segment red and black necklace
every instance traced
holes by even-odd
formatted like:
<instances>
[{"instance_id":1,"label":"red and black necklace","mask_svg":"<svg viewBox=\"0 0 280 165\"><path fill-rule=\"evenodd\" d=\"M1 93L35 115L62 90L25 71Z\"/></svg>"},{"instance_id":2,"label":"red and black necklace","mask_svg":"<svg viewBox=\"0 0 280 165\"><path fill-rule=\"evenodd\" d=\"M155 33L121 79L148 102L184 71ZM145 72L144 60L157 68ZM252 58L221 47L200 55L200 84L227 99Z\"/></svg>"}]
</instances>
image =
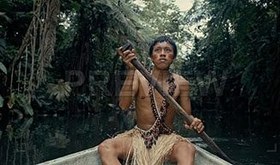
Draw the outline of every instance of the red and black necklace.
<instances>
[{"instance_id":1,"label":"red and black necklace","mask_svg":"<svg viewBox=\"0 0 280 165\"><path fill-rule=\"evenodd\" d=\"M146 145L146 148L150 149L156 142L158 138L161 134L170 134L174 131L171 129L165 124L164 119L167 113L167 111L169 104L165 99L162 100L162 104L159 110L158 106L157 108L157 104L156 102L154 88L150 82L149 84L149 94L151 101L151 108L154 115L156 119L154 125L148 130L143 132L142 130L141 135L144 140L144 144ZM172 74L173 73L169 73L168 79L166 81L168 84L168 91L169 95L173 96L176 88L175 80Z\"/></svg>"},{"instance_id":2,"label":"red and black necklace","mask_svg":"<svg viewBox=\"0 0 280 165\"><path fill-rule=\"evenodd\" d=\"M158 118L162 120L163 121L165 116L166 116L168 105L169 107L169 103L164 99L162 101L162 105L159 110L158 106L157 108L157 104L156 102L154 88L150 82L149 84L149 94L151 101L151 107L154 114L156 118ZM165 81L167 82L169 87L168 88L168 94L171 96L173 96L174 93L176 88L175 80L172 74L173 73L169 73L168 79Z\"/></svg>"}]
</instances>

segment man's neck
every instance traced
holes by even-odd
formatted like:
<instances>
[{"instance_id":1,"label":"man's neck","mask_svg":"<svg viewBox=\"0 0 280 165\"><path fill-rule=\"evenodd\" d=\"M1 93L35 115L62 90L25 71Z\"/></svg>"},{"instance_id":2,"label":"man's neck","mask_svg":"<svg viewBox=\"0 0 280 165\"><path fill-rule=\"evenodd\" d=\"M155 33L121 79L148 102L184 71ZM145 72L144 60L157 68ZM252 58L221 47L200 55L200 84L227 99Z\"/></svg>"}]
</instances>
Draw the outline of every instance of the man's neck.
<instances>
[{"instance_id":1,"label":"man's neck","mask_svg":"<svg viewBox=\"0 0 280 165\"><path fill-rule=\"evenodd\" d=\"M164 70L160 70L155 68L152 69L152 74L155 78L156 79L159 81L167 80L169 76L170 72L169 69Z\"/></svg>"}]
</instances>

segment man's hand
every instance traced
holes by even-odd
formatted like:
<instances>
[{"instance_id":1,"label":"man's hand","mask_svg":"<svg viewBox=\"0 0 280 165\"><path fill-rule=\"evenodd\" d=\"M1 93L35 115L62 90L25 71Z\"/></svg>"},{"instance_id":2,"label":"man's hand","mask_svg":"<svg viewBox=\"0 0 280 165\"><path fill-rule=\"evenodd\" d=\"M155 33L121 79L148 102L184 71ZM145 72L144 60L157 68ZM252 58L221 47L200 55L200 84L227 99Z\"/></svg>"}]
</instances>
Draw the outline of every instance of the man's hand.
<instances>
[{"instance_id":1,"label":"man's hand","mask_svg":"<svg viewBox=\"0 0 280 165\"><path fill-rule=\"evenodd\" d=\"M122 61L126 64L128 70L129 69L133 69L134 71L135 67L131 64L131 60L136 59L136 54L135 49L127 50L123 51L122 47L121 47L117 49L117 54L121 57Z\"/></svg>"},{"instance_id":2,"label":"man's hand","mask_svg":"<svg viewBox=\"0 0 280 165\"><path fill-rule=\"evenodd\" d=\"M193 129L197 131L199 133L203 132L204 128L204 124L203 123L200 119L196 118L193 118L193 120L191 124L189 125L186 123L184 124L185 128L189 129Z\"/></svg>"}]
</instances>

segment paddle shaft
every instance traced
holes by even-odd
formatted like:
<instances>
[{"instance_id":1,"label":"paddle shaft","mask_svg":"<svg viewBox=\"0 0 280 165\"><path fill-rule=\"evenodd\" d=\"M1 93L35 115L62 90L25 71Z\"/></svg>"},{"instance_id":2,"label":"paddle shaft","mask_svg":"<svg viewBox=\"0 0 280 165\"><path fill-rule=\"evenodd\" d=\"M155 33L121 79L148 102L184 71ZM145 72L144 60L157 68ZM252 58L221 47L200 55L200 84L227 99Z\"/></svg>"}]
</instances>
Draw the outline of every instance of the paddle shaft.
<instances>
[{"instance_id":1,"label":"paddle shaft","mask_svg":"<svg viewBox=\"0 0 280 165\"><path fill-rule=\"evenodd\" d=\"M166 100L169 104L175 108L175 110L184 116L188 124L191 124L193 120L193 117L187 114L181 106L176 102L172 96L171 96L166 92L163 89L160 85L150 74L146 69L137 59L133 59L131 62L134 66L154 87ZM211 149L217 152L217 154L226 160L232 163L234 162L223 152L209 136L203 131L204 132L202 132L198 134Z\"/></svg>"}]
</instances>

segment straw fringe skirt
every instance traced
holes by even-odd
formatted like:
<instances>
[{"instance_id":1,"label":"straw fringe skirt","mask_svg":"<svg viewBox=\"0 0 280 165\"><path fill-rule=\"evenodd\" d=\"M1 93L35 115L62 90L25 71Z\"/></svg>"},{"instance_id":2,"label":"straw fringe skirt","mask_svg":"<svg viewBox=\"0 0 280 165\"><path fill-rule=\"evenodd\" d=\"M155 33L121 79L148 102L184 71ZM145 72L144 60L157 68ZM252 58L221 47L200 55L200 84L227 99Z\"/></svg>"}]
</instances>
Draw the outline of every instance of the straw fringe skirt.
<instances>
[{"instance_id":1,"label":"straw fringe skirt","mask_svg":"<svg viewBox=\"0 0 280 165\"><path fill-rule=\"evenodd\" d=\"M171 154L174 144L175 144L180 141L184 141L189 142L187 139L175 133L174 133L167 135L160 135L155 145L153 145L151 149L147 149L145 145L139 129L134 128L126 132L120 134L115 137L116 138L121 137L128 136L132 138L132 145L129 152L126 160L125 161L125 165L162 165L165 161L167 158L169 154Z\"/></svg>"}]
</instances>

